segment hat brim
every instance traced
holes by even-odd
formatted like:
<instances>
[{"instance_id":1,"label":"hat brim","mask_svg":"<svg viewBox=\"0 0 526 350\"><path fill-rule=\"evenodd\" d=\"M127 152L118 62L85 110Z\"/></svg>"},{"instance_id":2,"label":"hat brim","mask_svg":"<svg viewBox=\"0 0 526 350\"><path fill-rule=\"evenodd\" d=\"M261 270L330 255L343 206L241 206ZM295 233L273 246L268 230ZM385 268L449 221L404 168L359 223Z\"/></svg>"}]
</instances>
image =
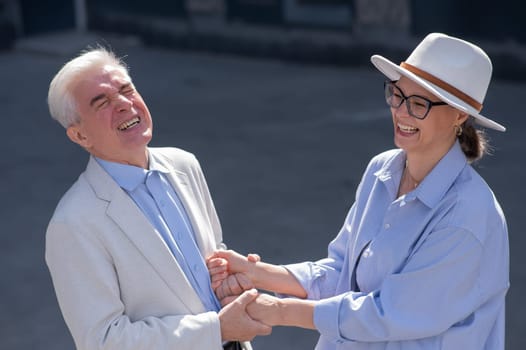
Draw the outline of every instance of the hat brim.
<instances>
[{"instance_id":1,"label":"hat brim","mask_svg":"<svg viewBox=\"0 0 526 350\"><path fill-rule=\"evenodd\" d=\"M468 114L474 118L476 122L482 126L503 132L507 129L500 124L480 114L479 111L474 108L462 100L447 91L409 71L406 69L379 55L373 55L370 60L376 68L390 79L394 81L399 79L402 75L413 81L436 96L440 99L453 107L458 109Z\"/></svg>"}]
</instances>

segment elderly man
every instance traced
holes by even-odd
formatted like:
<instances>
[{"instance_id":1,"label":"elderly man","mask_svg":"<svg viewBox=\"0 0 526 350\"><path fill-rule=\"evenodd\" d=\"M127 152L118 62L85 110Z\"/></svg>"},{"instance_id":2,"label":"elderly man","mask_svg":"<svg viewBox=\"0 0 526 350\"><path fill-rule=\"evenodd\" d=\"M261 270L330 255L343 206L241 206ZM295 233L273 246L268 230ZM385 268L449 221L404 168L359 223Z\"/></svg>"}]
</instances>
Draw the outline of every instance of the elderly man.
<instances>
[{"instance_id":1,"label":"elderly man","mask_svg":"<svg viewBox=\"0 0 526 350\"><path fill-rule=\"evenodd\" d=\"M68 138L91 154L86 169L62 198L48 226L46 237L46 258L61 310L78 349L221 349L250 348L249 340L256 336L270 333L270 327L253 320L246 314L246 307L257 295L255 289L244 293L233 303L221 310L212 289L204 258L223 245L221 227L204 177L198 162L192 154L176 148L147 148L152 136L152 118L145 103L133 84L125 64L107 49L98 48L84 53L68 62L56 75L50 84L48 102L51 115L65 128Z\"/></svg>"}]
</instances>

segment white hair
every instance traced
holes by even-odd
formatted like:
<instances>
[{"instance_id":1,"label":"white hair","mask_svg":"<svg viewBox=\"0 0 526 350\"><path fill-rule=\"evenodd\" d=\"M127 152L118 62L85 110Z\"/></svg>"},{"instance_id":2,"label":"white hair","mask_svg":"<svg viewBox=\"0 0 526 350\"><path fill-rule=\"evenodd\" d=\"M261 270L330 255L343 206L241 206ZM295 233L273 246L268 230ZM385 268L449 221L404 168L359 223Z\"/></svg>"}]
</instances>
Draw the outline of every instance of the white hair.
<instances>
[{"instance_id":1,"label":"white hair","mask_svg":"<svg viewBox=\"0 0 526 350\"><path fill-rule=\"evenodd\" d=\"M76 108L76 102L72 93L75 85L86 74L96 68L100 68L106 65L110 65L119 68L128 76L128 68L123 61L116 56L112 51L102 47L98 47L84 52L64 65L55 76L51 82L49 88L47 101L51 116L65 128L77 123L81 120Z\"/></svg>"}]
</instances>

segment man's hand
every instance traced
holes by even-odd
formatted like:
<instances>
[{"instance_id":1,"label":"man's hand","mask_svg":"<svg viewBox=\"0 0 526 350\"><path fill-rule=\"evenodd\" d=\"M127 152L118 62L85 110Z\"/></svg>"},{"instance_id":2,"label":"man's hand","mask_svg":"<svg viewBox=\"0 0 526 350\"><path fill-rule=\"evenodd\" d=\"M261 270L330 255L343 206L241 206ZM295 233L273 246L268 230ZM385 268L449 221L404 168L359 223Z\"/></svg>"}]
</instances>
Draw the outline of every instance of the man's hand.
<instances>
[{"instance_id":1,"label":"man's hand","mask_svg":"<svg viewBox=\"0 0 526 350\"><path fill-rule=\"evenodd\" d=\"M228 261L225 259L216 257L212 256L206 259L207 268L208 268L211 280L211 286L213 290L220 286L223 281L228 277Z\"/></svg>"},{"instance_id":2,"label":"man's hand","mask_svg":"<svg viewBox=\"0 0 526 350\"><path fill-rule=\"evenodd\" d=\"M219 313L222 341L251 341L255 336L262 335L270 335L272 328L260 322L253 320L247 313L246 309L248 304L254 300L259 295L255 289L246 291L229 304L224 307Z\"/></svg>"},{"instance_id":3,"label":"man's hand","mask_svg":"<svg viewBox=\"0 0 526 350\"><path fill-rule=\"evenodd\" d=\"M230 274L225 280L222 281L221 285L216 288L215 291L217 297L221 302L222 306L226 305L234 299L229 297L237 296L247 290L255 288L254 284L252 282L245 274L241 273Z\"/></svg>"}]
</instances>

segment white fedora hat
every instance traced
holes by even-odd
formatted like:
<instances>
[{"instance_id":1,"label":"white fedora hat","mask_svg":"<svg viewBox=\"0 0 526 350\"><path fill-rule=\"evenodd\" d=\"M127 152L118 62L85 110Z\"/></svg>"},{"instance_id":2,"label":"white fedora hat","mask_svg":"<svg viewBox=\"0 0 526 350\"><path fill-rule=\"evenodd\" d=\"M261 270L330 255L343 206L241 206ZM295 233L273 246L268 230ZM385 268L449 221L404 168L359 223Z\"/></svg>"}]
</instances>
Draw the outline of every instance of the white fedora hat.
<instances>
[{"instance_id":1,"label":"white fedora hat","mask_svg":"<svg viewBox=\"0 0 526 350\"><path fill-rule=\"evenodd\" d=\"M466 41L439 33L433 33L426 36L422 42L417 46L405 62L398 65L379 55L372 55L371 60L375 67L391 80L397 80L402 76L409 78L448 104L472 116L479 125L501 131L507 130L504 126L480 114L492 73L492 65L490 59L482 49Z\"/></svg>"}]
</instances>

